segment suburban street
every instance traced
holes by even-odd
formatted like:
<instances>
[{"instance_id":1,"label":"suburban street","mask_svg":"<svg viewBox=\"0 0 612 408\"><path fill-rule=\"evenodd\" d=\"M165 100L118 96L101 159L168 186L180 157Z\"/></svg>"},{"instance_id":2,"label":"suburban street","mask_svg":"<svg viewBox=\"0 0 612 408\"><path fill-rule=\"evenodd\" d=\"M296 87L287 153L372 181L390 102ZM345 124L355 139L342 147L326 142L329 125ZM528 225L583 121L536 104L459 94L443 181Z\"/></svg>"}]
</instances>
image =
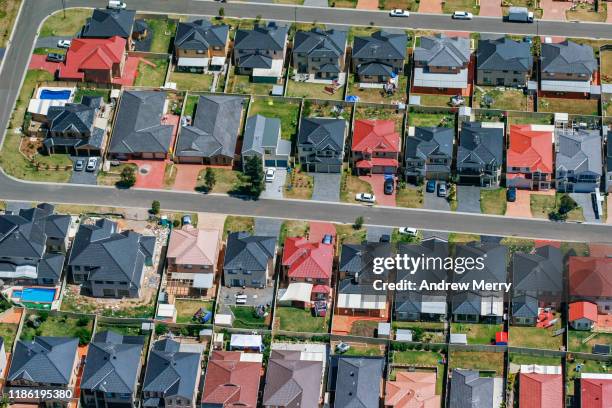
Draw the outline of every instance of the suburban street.
<instances>
[{"instance_id":1,"label":"suburban street","mask_svg":"<svg viewBox=\"0 0 612 408\"><path fill-rule=\"evenodd\" d=\"M164 209L223 213L228 214L343 222L352 223L357 216L363 215L366 224L388 226L410 226L432 230L466 232L490 235L505 235L535 238L599 242L612 242L612 225L554 223L543 220L515 219L504 217L410 209L371 207L345 204L286 200L268 200L250 201L224 196L205 196L201 194L169 191L133 190L120 190L108 187L31 183L21 182L0 173L0 199L22 201L41 201L145 208L157 198ZM476 17L471 21L454 21L447 15L412 14L408 19L391 19L386 12L325 8L312 8L267 4L243 3L222 4L228 17L254 17L260 14L264 19L332 24L371 25L389 27L510 33L536 35L559 35L577 37L612 38L612 24L573 23L544 21L535 24L502 24L499 18ZM0 76L0 125L6 130L29 61L39 26L45 17L62 7L61 0L26 0L5 58ZM217 15L220 4L209 1L175 0L129 0L129 7L141 11L180 14ZM66 7L86 6L103 8L107 1L66 0Z\"/></svg>"}]
</instances>

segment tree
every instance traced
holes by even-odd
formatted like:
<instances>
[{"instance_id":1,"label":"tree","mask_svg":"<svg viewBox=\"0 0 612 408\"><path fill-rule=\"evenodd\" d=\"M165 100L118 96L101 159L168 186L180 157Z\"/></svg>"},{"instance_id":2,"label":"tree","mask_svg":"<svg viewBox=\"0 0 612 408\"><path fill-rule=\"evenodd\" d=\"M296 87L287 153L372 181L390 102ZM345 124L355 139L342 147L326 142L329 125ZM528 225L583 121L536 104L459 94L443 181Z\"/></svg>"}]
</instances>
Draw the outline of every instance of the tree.
<instances>
[{"instance_id":1,"label":"tree","mask_svg":"<svg viewBox=\"0 0 612 408\"><path fill-rule=\"evenodd\" d=\"M222 18L225 16L225 11L223 7L221 7L220 9L219 7L218 14L221 19Z\"/></svg>"},{"instance_id":2,"label":"tree","mask_svg":"<svg viewBox=\"0 0 612 408\"><path fill-rule=\"evenodd\" d=\"M216 183L216 176L212 168L208 167L206 170L204 178L204 183L207 191L211 191L214 187Z\"/></svg>"},{"instance_id":3,"label":"tree","mask_svg":"<svg viewBox=\"0 0 612 408\"><path fill-rule=\"evenodd\" d=\"M76 336L79 340L79 345L85 345L89 342L91 335L90 331L83 327L78 328L80 329L75 330L74 335L75 338Z\"/></svg>"},{"instance_id":4,"label":"tree","mask_svg":"<svg viewBox=\"0 0 612 408\"><path fill-rule=\"evenodd\" d=\"M361 229L363 225L364 221L364 220L363 216L358 216L355 220L354 225L353 223L353 228L357 230Z\"/></svg>"},{"instance_id":5,"label":"tree","mask_svg":"<svg viewBox=\"0 0 612 408\"><path fill-rule=\"evenodd\" d=\"M133 186L136 182L136 174L135 170L133 166L128 166L124 167L120 175L120 183L119 183L122 187L129 188Z\"/></svg>"},{"instance_id":6,"label":"tree","mask_svg":"<svg viewBox=\"0 0 612 408\"><path fill-rule=\"evenodd\" d=\"M151 208L151 212L156 215L160 213L160 207L161 209L160 203L158 200L154 200L152 203Z\"/></svg>"},{"instance_id":7,"label":"tree","mask_svg":"<svg viewBox=\"0 0 612 408\"><path fill-rule=\"evenodd\" d=\"M261 193L265 187L265 176L263 166L261 159L255 156L251 156L246 158L244 170L244 174L248 179L249 184L250 182L249 190L250 188L249 194L255 197L259 197Z\"/></svg>"},{"instance_id":8,"label":"tree","mask_svg":"<svg viewBox=\"0 0 612 408\"><path fill-rule=\"evenodd\" d=\"M158 324L156 325L155 326L155 334L159 336L167 333L168 332L168 328L167 325L163 324Z\"/></svg>"}]
</instances>

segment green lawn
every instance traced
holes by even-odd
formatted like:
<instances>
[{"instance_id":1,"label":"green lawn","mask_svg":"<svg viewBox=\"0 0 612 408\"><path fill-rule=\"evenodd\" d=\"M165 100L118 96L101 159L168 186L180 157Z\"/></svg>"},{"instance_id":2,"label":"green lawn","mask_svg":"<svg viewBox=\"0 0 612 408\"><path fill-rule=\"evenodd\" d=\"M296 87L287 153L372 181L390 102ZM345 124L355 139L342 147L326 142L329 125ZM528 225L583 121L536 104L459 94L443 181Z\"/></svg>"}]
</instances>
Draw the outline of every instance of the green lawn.
<instances>
[{"instance_id":1,"label":"green lawn","mask_svg":"<svg viewBox=\"0 0 612 408\"><path fill-rule=\"evenodd\" d=\"M553 350L559 350L563 343L563 335L553 336L553 332L561 328L561 317L558 315L558 322L551 328L524 327L520 326L510 326L509 331L509 344L514 347L539 348Z\"/></svg>"},{"instance_id":2,"label":"green lawn","mask_svg":"<svg viewBox=\"0 0 612 408\"><path fill-rule=\"evenodd\" d=\"M40 312L28 311L24 325L20 337L23 340L31 340L37 336L55 336L78 337L81 344L86 344L90 340L93 327L93 319L86 316L80 318L70 317L64 314L52 315L46 312ZM40 323L37 328L35 322Z\"/></svg>"},{"instance_id":3,"label":"green lawn","mask_svg":"<svg viewBox=\"0 0 612 408\"><path fill-rule=\"evenodd\" d=\"M74 99L74 103L81 103L83 96L98 97L102 97L106 103L110 101L110 90L106 89L88 88L78 87L75 93Z\"/></svg>"},{"instance_id":4,"label":"green lawn","mask_svg":"<svg viewBox=\"0 0 612 408\"><path fill-rule=\"evenodd\" d=\"M359 343L361 344L350 343L351 348L346 352L342 355L349 356L385 356L384 348L382 350L380 345L372 344L367 344Z\"/></svg>"},{"instance_id":5,"label":"green lawn","mask_svg":"<svg viewBox=\"0 0 612 408\"><path fill-rule=\"evenodd\" d=\"M612 346L612 333L599 333L594 337L583 343L586 338L591 336L593 333L589 331L580 331L570 330L568 334L568 350L574 352L591 353L594 345L598 344L602 344Z\"/></svg>"},{"instance_id":6,"label":"green lawn","mask_svg":"<svg viewBox=\"0 0 612 408\"><path fill-rule=\"evenodd\" d=\"M254 217L232 216L227 216L225 220L224 227L224 240L225 240L229 232L236 232L243 231L254 232Z\"/></svg>"},{"instance_id":7,"label":"green lawn","mask_svg":"<svg viewBox=\"0 0 612 408\"><path fill-rule=\"evenodd\" d=\"M292 140L295 136L297 132L298 118L300 106L300 102L296 100L277 98L269 98L254 98L252 103L250 104L249 115L252 116L259 114L268 117L280 118L281 122L281 135L284 140Z\"/></svg>"},{"instance_id":8,"label":"green lawn","mask_svg":"<svg viewBox=\"0 0 612 408\"><path fill-rule=\"evenodd\" d=\"M187 299L177 299L174 304L176 308L177 314L176 323L191 323L195 322L192 319L194 315L200 308L204 308L205 310L214 312L214 302L208 301L195 300Z\"/></svg>"},{"instance_id":9,"label":"green lawn","mask_svg":"<svg viewBox=\"0 0 612 408\"><path fill-rule=\"evenodd\" d=\"M145 19L150 29L149 35L153 36L151 44L150 52L157 53L170 53L171 51L170 43L176 31L176 23L166 19Z\"/></svg>"},{"instance_id":10,"label":"green lawn","mask_svg":"<svg viewBox=\"0 0 612 408\"><path fill-rule=\"evenodd\" d=\"M504 362L504 353L488 352L453 351L450 351L449 364L451 370L456 368L480 370L495 371L495 376L503 376Z\"/></svg>"},{"instance_id":11,"label":"green lawn","mask_svg":"<svg viewBox=\"0 0 612 408\"><path fill-rule=\"evenodd\" d=\"M332 101L326 101L323 103L315 103L314 101L306 99L303 103L302 117L325 117L342 118L348 121L351 117L352 113L352 105L343 106Z\"/></svg>"},{"instance_id":12,"label":"green lawn","mask_svg":"<svg viewBox=\"0 0 612 408\"><path fill-rule=\"evenodd\" d=\"M398 9L396 8L412 11L418 11L419 4L419 0L379 0L379 10L387 10Z\"/></svg>"},{"instance_id":13,"label":"green lawn","mask_svg":"<svg viewBox=\"0 0 612 408\"><path fill-rule=\"evenodd\" d=\"M290 79L287 84L287 96L306 98L308 98L338 100L343 100L344 96L344 86L342 86L333 93L327 92L325 88L331 85L295 81Z\"/></svg>"},{"instance_id":14,"label":"green lawn","mask_svg":"<svg viewBox=\"0 0 612 408\"><path fill-rule=\"evenodd\" d=\"M135 81L135 86L160 87L164 85L169 62L165 59L148 59L146 60L156 66L153 66L141 60L138 65L138 74Z\"/></svg>"},{"instance_id":15,"label":"green lawn","mask_svg":"<svg viewBox=\"0 0 612 408\"><path fill-rule=\"evenodd\" d=\"M174 72L171 72L169 81L177 84L177 89L181 90L200 91L210 91L213 81L213 75L209 74L192 73L172 71ZM194 96L190 96L191 99ZM197 103L197 96L196 98L195 97Z\"/></svg>"},{"instance_id":16,"label":"green lawn","mask_svg":"<svg viewBox=\"0 0 612 408\"><path fill-rule=\"evenodd\" d=\"M454 128L455 124L455 116L452 112L444 113L423 113L410 110L408 114L408 126L421 127L447 127Z\"/></svg>"},{"instance_id":17,"label":"green lawn","mask_svg":"<svg viewBox=\"0 0 612 408\"><path fill-rule=\"evenodd\" d=\"M476 86L473 97L474 99L474 108L480 108L507 110L524 111L528 111L528 99L521 89L507 88L502 91L495 87ZM483 98L486 94L493 99L492 103L488 106L483 106Z\"/></svg>"},{"instance_id":18,"label":"green lawn","mask_svg":"<svg viewBox=\"0 0 612 408\"><path fill-rule=\"evenodd\" d=\"M335 224L338 241L340 245L346 243L357 244L363 242L366 238L366 230L363 226L361 229L355 229L352 225L348 224Z\"/></svg>"},{"instance_id":19,"label":"green lawn","mask_svg":"<svg viewBox=\"0 0 612 408\"><path fill-rule=\"evenodd\" d=\"M467 334L468 344L494 344L496 333L503 330L503 326L494 324L483 324L461 323L451 323L451 334L461 333L462 334Z\"/></svg>"},{"instance_id":20,"label":"green lawn","mask_svg":"<svg viewBox=\"0 0 612 408\"><path fill-rule=\"evenodd\" d=\"M480 235L474 234L454 233L454 232L449 234L449 236L448 241L452 243L463 243L476 242L480 242L481 238Z\"/></svg>"},{"instance_id":21,"label":"green lawn","mask_svg":"<svg viewBox=\"0 0 612 408\"><path fill-rule=\"evenodd\" d=\"M376 332L378 325L378 321L364 320L356 320L351 326L350 335L358 336L363 337L375 337Z\"/></svg>"},{"instance_id":22,"label":"green lawn","mask_svg":"<svg viewBox=\"0 0 612 408\"><path fill-rule=\"evenodd\" d=\"M485 214L504 215L506 211L506 207L507 203L506 198L506 188L499 188L497 189L482 189L481 191L480 198L481 212Z\"/></svg>"},{"instance_id":23,"label":"green lawn","mask_svg":"<svg viewBox=\"0 0 612 408\"><path fill-rule=\"evenodd\" d=\"M53 48L47 48L44 47L40 48L36 48L33 50L33 54L38 55L46 55L50 53L56 53L60 54L65 55L66 51L65 49Z\"/></svg>"},{"instance_id":24,"label":"green lawn","mask_svg":"<svg viewBox=\"0 0 612 408\"><path fill-rule=\"evenodd\" d=\"M0 3L0 47L6 47L9 38L16 18L20 8L21 4L21 0L2 0Z\"/></svg>"},{"instance_id":25,"label":"green lawn","mask_svg":"<svg viewBox=\"0 0 612 408\"><path fill-rule=\"evenodd\" d=\"M476 2L472 0L445 0L442 5L443 13L447 14L451 14L455 11L467 11L472 13L475 15L479 14L479 6L477 6Z\"/></svg>"},{"instance_id":26,"label":"green lawn","mask_svg":"<svg viewBox=\"0 0 612 408\"><path fill-rule=\"evenodd\" d=\"M303 309L292 307L277 307L276 312L276 317L279 323L278 330L286 331L310 333L328 333L329 327L329 312L326 317L314 317L312 314L310 309Z\"/></svg>"},{"instance_id":27,"label":"green lawn","mask_svg":"<svg viewBox=\"0 0 612 408\"><path fill-rule=\"evenodd\" d=\"M230 306L235 318L233 323L233 327L249 329L264 329L268 328L267 319L255 316L254 311L254 307L248 306Z\"/></svg>"},{"instance_id":28,"label":"green lawn","mask_svg":"<svg viewBox=\"0 0 612 408\"><path fill-rule=\"evenodd\" d=\"M65 12L60 11L48 17L41 28L39 37L62 36L75 36L81 29L85 23L87 18L91 17L92 13L92 9L78 8L65 9Z\"/></svg>"},{"instance_id":29,"label":"green lawn","mask_svg":"<svg viewBox=\"0 0 612 408\"><path fill-rule=\"evenodd\" d=\"M549 213L557 209L562 193L558 193L554 195L531 194L530 198L531 213L535 218L549 218ZM581 207L578 207L568 213L567 221L584 221L584 215Z\"/></svg>"},{"instance_id":30,"label":"green lawn","mask_svg":"<svg viewBox=\"0 0 612 408\"><path fill-rule=\"evenodd\" d=\"M394 330L401 329L410 329L413 333L413 341L416 341L424 343L445 343L446 339L444 323L438 322L412 322L394 321L392 324Z\"/></svg>"},{"instance_id":31,"label":"green lawn","mask_svg":"<svg viewBox=\"0 0 612 408\"><path fill-rule=\"evenodd\" d=\"M560 366L561 364L561 357L548 356L536 355L538 356L515 353L509 353L509 358L511 363L518 365L531 365L535 364L539 365Z\"/></svg>"},{"instance_id":32,"label":"green lawn","mask_svg":"<svg viewBox=\"0 0 612 408\"><path fill-rule=\"evenodd\" d=\"M216 182L211 191L213 193L228 193L237 190L240 186L242 184L239 177L240 173L237 171L230 168L212 168L212 172L214 173ZM206 169L202 169L199 174L197 183L196 184L196 190L206 190L205 184L204 186Z\"/></svg>"},{"instance_id":33,"label":"green lawn","mask_svg":"<svg viewBox=\"0 0 612 408\"><path fill-rule=\"evenodd\" d=\"M355 203L361 203L355 200L356 194L361 193L373 193L372 187L369 183L363 180L358 177L351 174L347 171L342 172L340 190L340 199L342 202Z\"/></svg>"},{"instance_id":34,"label":"green lawn","mask_svg":"<svg viewBox=\"0 0 612 408\"><path fill-rule=\"evenodd\" d=\"M596 99L576 99L554 98L548 98L542 97L538 99L538 112L562 112L572 114L595 115L599 115L599 107L598 109L599 101Z\"/></svg>"},{"instance_id":35,"label":"green lawn","mask_svg":"<svg viewBox=\"0 0 612 408\"><path fill-rule=\"evenodd\" d=\"M284 245L286 238L291 237L307 237L309 230L309 223L306 221L291 220L287 220L282 223L279 236L279 244Z\"/></svg>"},{"instance_id":36,"label":"green lawn","mask_svg":"<svg viewBox=\"0 0 612 408\"><path fill-rule=\"evenodd\" d=\"M451 95L435 94L420 94L412 93L411 96L420 96L420 106L435 107L450 107Z\"/></svg>"},{"instance_id":37,"label":"green lawn","mask_svg":"<svg viewBox=\"0 0 612 408\"><path fill-rule=\"evenodd\" d=\"M227 90L228 93L232 93L250 95L262 95L269 96L274 84L262 83L255 83L251 82L250 76L246 75L241 75L231 72L230 75Z\"/></svg>"},{"instance_id":38,"label":"green lawn","mask_svg":"<svg viewBox=\"0 0 612 408\"><path fill-rule=\"evenodd\" d=\"M6 352L11 352L13 344L16 338L18 326L17 324L4 323L0 323L0 335L4 341L4 347Z\"/></svg>"},{"instance_id":39,"label":"green lawn","mask_svg":"<svg viewBox=\"0 0 612 408\"><path fill-rule=\"evenodd\" d=\"M580 373L610 374L612 374L612 357L607 361L600 361L580 359L575 360L568 356L566 368L567 390L567 395L574 395L574 381L576 378L580 378ZM580 370L576 370L578 365L581 366Z\"/></svg>"},{"instance_id":40,"label":"green lawn","mask_svg":"<svg viewBox=\"0 0 612 408\"><path fill-rule=\"evenodd\" d=\"M540 113L542 112L534 113L523 114L520 112L508 112L508 125L519 124L536 124L549 125L553 124L554 117L552 113Z\"/></svg>"}]
</instances>

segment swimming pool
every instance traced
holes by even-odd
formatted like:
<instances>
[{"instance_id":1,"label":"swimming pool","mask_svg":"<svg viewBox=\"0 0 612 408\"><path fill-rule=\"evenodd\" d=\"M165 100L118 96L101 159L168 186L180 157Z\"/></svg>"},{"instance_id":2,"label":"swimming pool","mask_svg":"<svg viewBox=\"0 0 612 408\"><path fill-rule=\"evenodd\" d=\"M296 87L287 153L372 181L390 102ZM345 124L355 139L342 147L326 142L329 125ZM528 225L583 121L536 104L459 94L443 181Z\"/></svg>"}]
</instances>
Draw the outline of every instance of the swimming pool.
<instances>
[{"instance_id":1,"label":"swimming pool","mask_svg":"<svg viewBox=\"0 0 612 408\"><path fill-rule=\"evenodd\" d=\"M54 301L55 295L55 289L39 288L25 288L20 291L16 290L12 292L12 297L20 299L20 302L29 302L50 303Z\"/></svg>"},{"instance_id":2,"label":"swimming pool","mask_svg":"<svg viewBox=\"0 0 612 408\"><path fill-rule=\"evenodd\" d=\"M68 89L58 90L44 89L40 91L39 99L46 100L69 100L72 92Z\"/></svg>"}]
</instances>

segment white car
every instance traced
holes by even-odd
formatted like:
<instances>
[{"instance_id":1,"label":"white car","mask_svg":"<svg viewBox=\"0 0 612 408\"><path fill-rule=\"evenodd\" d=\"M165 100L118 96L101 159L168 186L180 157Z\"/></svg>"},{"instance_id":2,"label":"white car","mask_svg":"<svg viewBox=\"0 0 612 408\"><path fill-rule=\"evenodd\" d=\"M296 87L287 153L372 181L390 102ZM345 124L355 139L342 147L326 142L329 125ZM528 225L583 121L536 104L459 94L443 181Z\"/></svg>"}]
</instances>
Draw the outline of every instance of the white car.
<instances>
[{"instance_id":1,"label":"white car","mask_svg":"<svg viewBox=\"0 0 612 408\"><path fill-rule=\"evenodd\" d=\"M335 349L338 354L342 354L346 352L350 349L350 345L346 343L342 342L341 342L336 345Z\"/></svg>"},{"instance_id":2,"label":"white car","mask_svg":"<svg viewBox=\"0 0 612 408\"><path fill-rule=\"evenodd\" d=\"M59 40L57 43L57 47L60 48L69 48L71 44L71 40Z\"/></svg>"},{"instance_id":3,"label":"white car","mask_svg":"<svg viewBox=\"0 0 612 408\"><path fill-rule=\"evenodd\" d=\"M127 6L125 2L116 0L109 0L107 7L110 9L125 9Z\"/></svg>"},{"instance_id":4,"label":"white car","mask_svg":"<svg viewBox=\"0 0 612 408\"><path fill-rule=\"evenodd\" d=\"M410 227L400 227L398 231L399 231L400 234L405 235L415 236L418 234L418 230L416 228Z\"/></svg>"},{"instance_id":5,"label":"white car","mask_svg":"<svg viewBox=\"0 0 612 408\"><path fill-rule=\"evenodd\" d=\"M265 182L271 182L274 180L275 176L275 169L273 168L268 168L265 174Z\"/></svg>"},{"instance_id":6,"label":"white car","mask_svg":"<svg viewBox=\"0 0 612 408\"><path fill-rule=\"evenodd\" d=\"M355 195L355 200L367 203L375 203L376 199L374 194L366 193L359 193Z\"/></svg>"},{"instance_id":7,"label":"white car","mask_svg":"<svg viewBox=\"0 0 612 408\"><path fill-rule=\"evenodd\" d=\"M453 19L468 20L472 20L473 18L473 14L469 12L463 11L455 11L452 16Z\"/></svg>"},{"instance_id":8,"label":"white car","mask_svg":"<svg viewBox=\"0 0 612 408\"><path fill-rule=\"evenodd\" d=\"M98 160L96 157L90 157L87 162L86 171L90 172L94 172L97 168Z\"/></svg>"},{"instance_id":9,"label":"white car","mask_svg":"<svg viewBox=\"0 0 612 408\"><path fill-rule=\"evenodd\" d=\"M389 15L392 17L409 17L410 14L409 11L401 9L394 9L390 11Z\"/></svg>"}]
</instances>

